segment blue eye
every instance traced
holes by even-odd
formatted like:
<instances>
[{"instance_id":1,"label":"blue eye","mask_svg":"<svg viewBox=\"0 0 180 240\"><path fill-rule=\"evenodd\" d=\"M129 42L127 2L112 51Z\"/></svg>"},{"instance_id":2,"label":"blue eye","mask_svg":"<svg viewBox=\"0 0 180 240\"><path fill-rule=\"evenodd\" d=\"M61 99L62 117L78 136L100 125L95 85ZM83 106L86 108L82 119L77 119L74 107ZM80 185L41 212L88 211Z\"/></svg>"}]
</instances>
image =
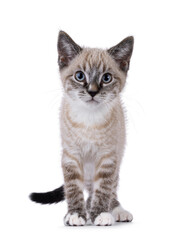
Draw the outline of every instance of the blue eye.
<instances>
[{"instance_id":1,"label":"blue eye","mask_svg":"<svg viewBox=\"0 0 180 240\"><path fill-rule=\"evenodd\" d=\"M85 79L85 74L81 71L77 71L75 74L75 79L78 81L84 81Z\"/></svg>"},{"instance_id":2,"label":"blue eye","mask_svg":"<svg viewBox=\"0 0 180 240\"><path fill-rule=\"evenodd\" d=\"M105 73L102 77L103 84L104 82L106 84L111 82L112 80L112 75L109 73Z\"/></svg>"}]
</instances>

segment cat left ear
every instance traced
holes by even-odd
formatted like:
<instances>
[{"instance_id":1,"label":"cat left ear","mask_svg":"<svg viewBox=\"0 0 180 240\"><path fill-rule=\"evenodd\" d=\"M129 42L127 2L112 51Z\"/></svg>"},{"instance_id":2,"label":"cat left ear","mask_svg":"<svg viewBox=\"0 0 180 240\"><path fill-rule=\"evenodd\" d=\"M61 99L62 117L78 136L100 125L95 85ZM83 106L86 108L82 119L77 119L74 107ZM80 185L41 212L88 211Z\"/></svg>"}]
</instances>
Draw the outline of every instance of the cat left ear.
<instances>
[{"instance_id":1,"label":"cat left ear","mask_svg":"<svg viewBox=\"0 0 180 240\"><path fill-rule=\"evenodd\" d=\"M70 61L77 55L82 51L82 48L74 42L68 34L63 31L60 31L59 33L58 40L57 49L58 47L58 52L59 56L58 57L58 61L60 69L61 69L69 65Z\"/></svg>"},{"instance_id":2,"label":"cat left ear","mask_svg":"<svg viewBox=\"0 0 180 240\"><path fill-rule=\"evenodd\" d=\"M118 64L121 70L124 70L122 71L127 72L129 68L130 63L130 59L133 51L134 39L131 35L130 37L125 38L125 39L115 46L107 50L108 52Z\"/></svg>"}]
</instances>

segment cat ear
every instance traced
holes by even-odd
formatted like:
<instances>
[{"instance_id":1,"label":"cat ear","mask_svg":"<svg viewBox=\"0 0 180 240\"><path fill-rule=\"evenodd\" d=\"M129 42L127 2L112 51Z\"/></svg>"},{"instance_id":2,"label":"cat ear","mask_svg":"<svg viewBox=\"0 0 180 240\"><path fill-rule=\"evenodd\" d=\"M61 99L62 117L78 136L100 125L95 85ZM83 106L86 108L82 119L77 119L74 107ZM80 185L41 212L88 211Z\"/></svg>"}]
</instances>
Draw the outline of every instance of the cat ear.
<instances>
[{"instance_id":1,"label":"cat ear","mask_svg":"<svg viewBox=\"0 0 180 240\"><path fill-rule=\"evenodd\" d=\"M63 31L60 31L59 33L58 40L57 49L58 47L58 52L59 56L58 57L58 61L60 69L65 68L63 67L68 66L70 61L77 55L82 51L82 48L73 41L68 34Z\"/></svg>"},{"instance_id":2,"label":"cat ear","mask_svg":"<svg viewBox=\"0 0 180 240\"><path fill-rule=\"evenodd\" d=\"M124 70L122 71L127 72L129 68L130 63L130 59L132 54L134 42L134 38L132 36L125 38L125 39L115 46L107 50L108 52L118 64L121 70Z\"/></svg>"}]
</instances>

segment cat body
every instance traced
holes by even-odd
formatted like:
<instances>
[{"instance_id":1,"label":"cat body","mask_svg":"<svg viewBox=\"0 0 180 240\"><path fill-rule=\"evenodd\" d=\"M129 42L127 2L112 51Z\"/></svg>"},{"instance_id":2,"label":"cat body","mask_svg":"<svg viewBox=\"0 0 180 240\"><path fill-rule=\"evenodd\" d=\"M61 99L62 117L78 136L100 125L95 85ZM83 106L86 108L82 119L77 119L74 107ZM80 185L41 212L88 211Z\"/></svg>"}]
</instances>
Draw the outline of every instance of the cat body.
<instances>
[{"instance_id":1,"label":"cat body","mask_svg":"<svg viewBox=\"0 0 180 240\"><path fill-rule=\"evenodd\" d=\"M63 152L62 157L62 166L64 177L64 182L63 193L58 195L60 200L66 198L68 206L68 212L64 219L65 225L70 225L74 226L85 225L88 217L94 225L111 225L116 221L132 221L132 215L121 207L116 194L118 183L120 165L123 155L126 141L124 113L120 97L120 93L124 87L133 47L133 37L127 38L114 47L108 50L86 48L82 48L75 43L66 33L61 31L58 40L59 65L64 94L62 102L60 119L61 127L61 135ZM48 203L43 201L43 194L37 195L36 193L31 195L31 199L37 202ZM50 203L58 201L54 194L61 190L56 189L54 192L46 193L46 197L52 196ZM88 192L89 196L85 203L83 192L85 188ZM38 200L38 196L41 196L41 200Z\"/></svg>"}]
</instances>

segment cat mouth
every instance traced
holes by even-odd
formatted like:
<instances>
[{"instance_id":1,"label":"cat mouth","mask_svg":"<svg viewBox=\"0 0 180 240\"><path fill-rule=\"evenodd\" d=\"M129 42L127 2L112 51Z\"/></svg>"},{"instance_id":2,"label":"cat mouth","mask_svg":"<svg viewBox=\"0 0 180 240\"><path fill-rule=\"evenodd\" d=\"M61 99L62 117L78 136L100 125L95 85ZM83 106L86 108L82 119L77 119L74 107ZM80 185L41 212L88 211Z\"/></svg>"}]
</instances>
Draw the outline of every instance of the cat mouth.
<instances>
[{"instance_id":1,"label":"cat mouth","mask_svg":"<svg viewBox=\"0 0 180 240\"><path fill-rule=\"evenodd\" d=\"M88 103L93 104L97 104L100 103L92 98L91 100L85 101Z\"/></svg>"}]
</instances>

